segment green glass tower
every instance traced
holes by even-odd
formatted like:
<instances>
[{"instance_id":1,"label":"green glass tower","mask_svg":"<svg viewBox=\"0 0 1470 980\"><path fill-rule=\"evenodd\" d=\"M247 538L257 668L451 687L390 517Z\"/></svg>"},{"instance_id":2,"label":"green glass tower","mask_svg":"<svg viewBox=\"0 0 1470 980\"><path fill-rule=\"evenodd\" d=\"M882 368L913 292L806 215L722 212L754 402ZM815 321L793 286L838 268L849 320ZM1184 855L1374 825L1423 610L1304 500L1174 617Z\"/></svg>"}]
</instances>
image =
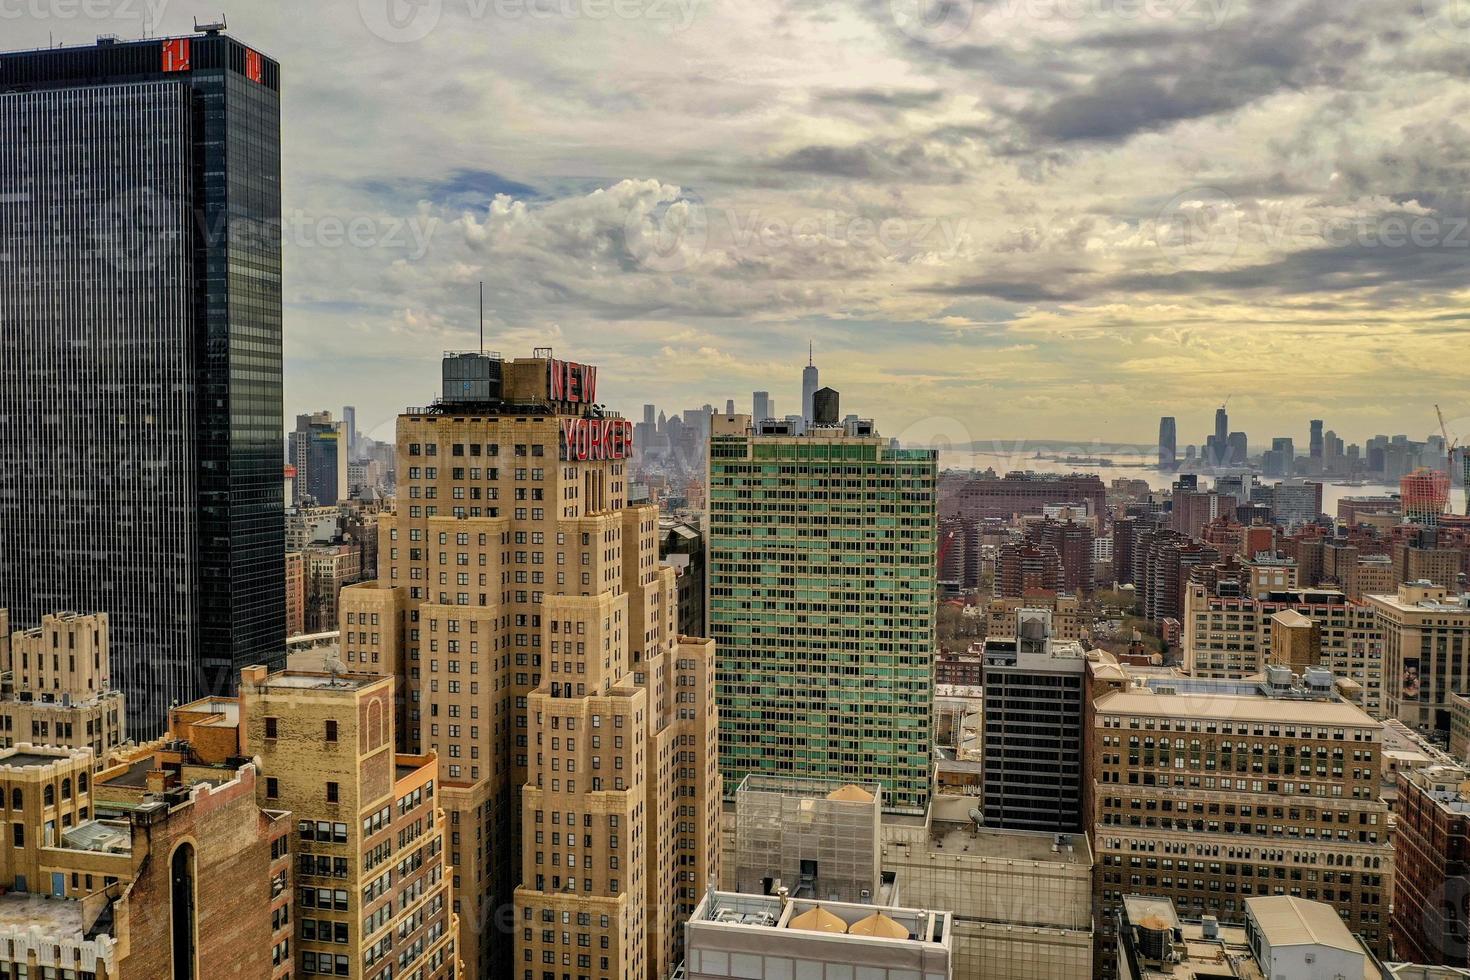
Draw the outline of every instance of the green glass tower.
<instances>
[{"instance_id":1,"label":"green glass tower","mask_svg":"<svg viewBox=\"0 0 1470 980\"><path fill-rule=\"evenodd\" d=\"M922 814L928 802L933 698L932 665L935 636L936 452L892 449L867 422L814 425L797 435L784 423L767 422L755 432L747 416L716 417L711 431L709 494L709 630L717 642L717 699L720 716L720 759L727 798L749 773L883 783L886 809Z\"/></svg>"}]
</instances>

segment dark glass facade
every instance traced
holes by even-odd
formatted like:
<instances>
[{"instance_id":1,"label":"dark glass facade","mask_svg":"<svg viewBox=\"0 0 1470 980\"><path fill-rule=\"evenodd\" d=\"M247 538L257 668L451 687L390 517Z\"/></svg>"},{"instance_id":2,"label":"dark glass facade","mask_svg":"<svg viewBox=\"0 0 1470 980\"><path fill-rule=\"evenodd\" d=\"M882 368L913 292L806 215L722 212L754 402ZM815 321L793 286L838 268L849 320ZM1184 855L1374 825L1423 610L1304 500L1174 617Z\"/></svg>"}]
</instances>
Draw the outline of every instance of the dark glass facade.
<instances>
[{"instance_id":1,"label":"dark glass facade","mask_svg":"<svg viewBox=\"0 0 1470 980\"><path fill-rule=\"evenodd\" d=\"M232 689L242 665L281 662L284 649L279 68L275 63L225 35L0 54L0 602L18 628L33 625L47 612L69 608L110 612L114 676L127 695L129 735L142 738L162 732L168 704Z\"/></svg>"}]
</instances>

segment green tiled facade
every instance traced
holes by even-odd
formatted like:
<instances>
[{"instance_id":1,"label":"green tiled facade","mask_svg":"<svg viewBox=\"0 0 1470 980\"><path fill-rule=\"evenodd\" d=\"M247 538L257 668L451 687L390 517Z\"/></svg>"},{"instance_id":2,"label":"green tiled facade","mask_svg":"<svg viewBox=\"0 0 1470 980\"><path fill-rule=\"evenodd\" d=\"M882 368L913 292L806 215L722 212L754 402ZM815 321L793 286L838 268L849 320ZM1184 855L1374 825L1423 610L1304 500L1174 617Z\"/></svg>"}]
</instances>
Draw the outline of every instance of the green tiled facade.
<instances>
[{"instance_id":1,"label":"green tiled facade","mask_svg":"<svg viewBox=\"0 0 1470 980\"><path fill-rule=\"evenodd\" d=\"M936 455L933 451L890 450L887 439L833 436L716 435L711 439L709 497L709 627L717 648L721 764L727 798L747 773L884 783L886 809L923 813L928 799L933 698L932 663L935 638Z\"/></svg>"}]
</instances>

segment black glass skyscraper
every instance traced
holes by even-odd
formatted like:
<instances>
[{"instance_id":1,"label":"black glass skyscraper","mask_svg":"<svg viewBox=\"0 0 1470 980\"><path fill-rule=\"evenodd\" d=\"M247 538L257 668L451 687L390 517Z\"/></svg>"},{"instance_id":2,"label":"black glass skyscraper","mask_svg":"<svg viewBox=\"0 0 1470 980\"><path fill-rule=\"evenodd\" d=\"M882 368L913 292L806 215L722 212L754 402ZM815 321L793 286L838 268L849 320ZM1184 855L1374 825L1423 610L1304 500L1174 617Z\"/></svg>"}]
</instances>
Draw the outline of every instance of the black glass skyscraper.
<instances>
[{"instance_id":1,"label":"black glass skyscraper","mask_svg":"<svg viewBox=\"0 0 1470 980\"><path fill-rule=\"evenodd\" d=\"M169 703L232 688L241 665L279 662L284 646L279 65L229 37L213 30L196 36L0 54L0 602L23 627L60 608L110 612L114 675L127 695L129 733L143 738L161 731Z\"/></svg>"}]
</instances>

